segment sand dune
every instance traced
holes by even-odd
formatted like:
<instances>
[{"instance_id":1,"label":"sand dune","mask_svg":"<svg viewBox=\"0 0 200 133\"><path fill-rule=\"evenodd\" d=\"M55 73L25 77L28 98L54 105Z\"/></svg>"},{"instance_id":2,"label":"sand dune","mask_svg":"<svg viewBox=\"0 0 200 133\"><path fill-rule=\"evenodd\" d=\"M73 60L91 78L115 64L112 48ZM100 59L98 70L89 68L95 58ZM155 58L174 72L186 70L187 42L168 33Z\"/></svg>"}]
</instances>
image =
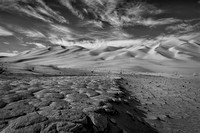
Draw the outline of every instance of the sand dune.
<instances>
[{"instance_id":1,"label":"sand dune","mask_svg":"<svg viewBox=\"0 0 200 133\"><path fill-rule=\"evenodd\" d=\"M0 58L1 62L5 62L21 64L44 65L49 65L53 64L59 67L71 67L78 68L89 69L93 68L101 70L126 70L135 71L150 72L148 71L157 72L170 72L191 73L200 71L200 45L194 41L188 41L177 39L173 39L175 40L170 40L152 44L147 46L143 45L134 46L136 45L128 46L109 46L97 48L86 48L82 46L57 46L29 51L23 52L15 56L9 57L4 57Z\"/></svg>"}]
</instances>

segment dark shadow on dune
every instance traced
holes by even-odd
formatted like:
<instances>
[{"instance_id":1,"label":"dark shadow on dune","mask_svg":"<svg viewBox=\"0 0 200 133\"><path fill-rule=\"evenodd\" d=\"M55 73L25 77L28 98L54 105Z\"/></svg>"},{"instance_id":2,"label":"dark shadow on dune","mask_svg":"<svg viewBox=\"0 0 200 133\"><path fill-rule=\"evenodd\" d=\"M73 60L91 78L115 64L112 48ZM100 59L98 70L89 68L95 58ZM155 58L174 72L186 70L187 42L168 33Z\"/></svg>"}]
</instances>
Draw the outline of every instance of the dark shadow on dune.
<instances>
[{"instance_id":1,"label":"dark shadow on dune","mask_svg":"<svg viewBox=\"0 0 200 133\"><path fill-rule=\"evenodd\" d=\"M45 55L49 53L50 54L52 53L50 51L46 51L42 52L41 50L41 53L35 54L38 56L39 55L43 56L41 55Z\"/></svg>"},{"instance_id":2,"label":"dark shadow on dune","mask_svg":"<svg viewBox=\"0 0 200 133\"><path fill-rule=\"evenodd\" d=\"M108 46L102 51L105 52L109 52L116 51L120 49L123 49L125 47L116 47L112 46Z\"/></svg>"},{"instance_id":3,"label":"dark shadow on dune","mask_svg":"<svg viewBox=\"0 0 200 133\"><path fill-rule=\"evenodd\" d=\"M33 60L40 59L39 57L35 57L33 58L21 59L11 62L13 63L20 63Z\"/></svg>"},{"instance_id":4,"label":"dark shadow on dune","mask_svg":"<svg viewBox=\"0 0 200 133\"><path fill-rule=\"evenodd\" d=\"M145 118L147 113L142 110L138 108L141 104L135 97L131 96L131 92L127 90L127 86L128 88L129 86L128 82L123 79L118 79L120 80L116 80L117 85L120 89L120 90L124 92L124 94L122 95L118 95L115 97L119 97L122 99L127 99L121 103L111 102L111 103L114 107L117 110L118 114L115 118L118 126L122 129L126 131L128 133L158 133L158 131L146 122L144 119ZM108 115L108 117L112 117L114 116Z\"/></svg>"},{"instance_id":5,"label":"dark shadow on dune","mask_svg":"<svg viewBox=\"0 0 200 133\"><path fill-rule=\"evenodd\" d=\"M6 58L8 56L0 56L0 58Z\"/></svg>"},{"instance_id":6,"label":"dark shadow on dune","mask_svg":"<svg viewBox=\"0 0 200 133\"><path fill-rule=\"evenodd\" d=\"M58 53L55 54L57 55L66 54L69 50L70 49L67 49Z\"/></svg>"},{"instance_id":7,"label":"dark shadow on dune","mask_svg":"<svg viewBox=\"0 0 200 133\"><path fill-rule=\"evenodd\" d=\"M149 72L153 73L153 71L151 71L151 70L141 66L135 66L131 68L132 71L139 72Z\"/></svg>"},{"instance_id":8,"label":"dark shadow on dune","mask_svg":"<svg viewBox=\"0 0 200 133\"><path fill-rule=\"evenodd\" d=\"M196 42L194 43L197 44L199 47L200 45L200 43Z\"/></svg>"}]
</instances>

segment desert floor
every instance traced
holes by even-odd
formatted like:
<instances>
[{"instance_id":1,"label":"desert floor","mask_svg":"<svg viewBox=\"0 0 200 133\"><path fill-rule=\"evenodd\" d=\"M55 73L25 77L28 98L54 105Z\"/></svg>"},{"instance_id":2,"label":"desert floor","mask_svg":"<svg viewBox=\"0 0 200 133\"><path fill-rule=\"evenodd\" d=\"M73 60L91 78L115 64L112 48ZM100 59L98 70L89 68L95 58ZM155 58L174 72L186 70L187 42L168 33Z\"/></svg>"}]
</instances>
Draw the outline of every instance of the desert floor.
<instances>
[{"instance_id":1,"label":"desert floor","mask_svg":"<svg viewBox=\"0 0 200 133\"><path fill-rule=\"evenodd\" d=\"M155 76L147 75L126 75L125 78L128 84L125 88L130 92L131 96L137 98L141 105L139 108L140 109L147 113L146 116L145 121L160 132L165 133L200 133L200 113L199 115L200 109L200 94L199 90L200 86L200 77L182 76L165 76L159 75Z\"/></svg>"},{"instance_id":2,"label":"desert floor","mask_svg":"<svg viewBox=\"0 0 200 133\"><path fill-rule=\"evenodd\" d=\"M69 132L81 132L90 133L94 132L123 133L154 133L158 132L167 133L196 133L200 132L200 92L200 76L196 75L190 76L159 74L155 74L148 73L144 74L138 73L127 74L119 73L101 73L78 71L71 69L69 74L69 70L57 69L50 67L38 66L37 69L42 68L50 74L37 74L30 68L22 73L22 69L19 73L2 73L0 77L0 129L1 133L35 133L42 132L46 133Z\"/></svg>"}]
</instances>

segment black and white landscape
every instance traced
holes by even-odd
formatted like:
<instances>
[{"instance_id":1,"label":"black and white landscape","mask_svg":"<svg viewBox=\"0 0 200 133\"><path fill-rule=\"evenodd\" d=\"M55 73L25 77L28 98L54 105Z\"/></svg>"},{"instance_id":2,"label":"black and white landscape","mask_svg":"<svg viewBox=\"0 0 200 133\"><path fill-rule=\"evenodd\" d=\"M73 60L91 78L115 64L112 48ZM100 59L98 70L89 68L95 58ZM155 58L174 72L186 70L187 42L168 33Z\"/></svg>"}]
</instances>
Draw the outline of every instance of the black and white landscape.
<instances>
[{"instance_id":1,"label":"black and white landscape","mask_svg":"<svg viewBox=\"0 0 200 133\"><path fill-rule=\"evenodd\" d=\"M81 133L154 133L158 132L165 133L200 133L200 91L200 0L170 0L166 1L158 0L0 0L0 133L66 133L70 132Z\"/></svg>"}]
</instances>

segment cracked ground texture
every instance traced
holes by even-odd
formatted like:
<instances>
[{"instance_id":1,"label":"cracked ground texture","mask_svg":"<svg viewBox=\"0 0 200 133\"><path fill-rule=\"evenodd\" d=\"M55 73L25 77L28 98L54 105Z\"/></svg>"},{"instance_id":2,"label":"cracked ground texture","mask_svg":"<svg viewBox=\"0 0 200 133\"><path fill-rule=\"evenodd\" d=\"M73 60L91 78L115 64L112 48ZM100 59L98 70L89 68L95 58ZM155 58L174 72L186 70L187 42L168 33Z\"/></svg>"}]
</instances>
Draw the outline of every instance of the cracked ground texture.
<instances>
[{"instance_id":1,"label":"cracked ground texture","mask_svg":"<svg viewBox=\"0 0 200 133\"><path fill-rule=\"evenodd\" d=\"M193 77L173 76L165 76L137 74L125 74L121 75L111 74L101 74L81 76L47 76L23 74L20 75L15 74L1 75L0 80L0 133L134 133L155 133L159 132L164 133L200 133L200 99L199 101L200 76Z\"/></svg>"},{"instance_id":2,"label":"cracked ground texture","mask_svg":"<svg viewBox=\"0 0 200 133\"><path fill-rule=\"evenodd\" d=\"M145 114L140 111L136 106L140 103L130 96L123 87L122 85L127 83L121 77L111 76L40 76L22 75L20 76L10 75L5 76L1 75L0 82L0 132L3 133L70 133L96 133L100 132L111 133L123 133L135 131L136 132L150 132L155 133L157 131L144 121Z\"/></svg>"},{"instance_id":3,"label":"cracked ground texture","mask_svg":"<svg viewBox=\"0 0 200 133\"><path fill-rule=\"evenodd\" d=\"M129 84L126 88L130 93L134 97L138 99L142 105L139 108L144 111L147 112L145 120L153 127L157 129L159 132L166 133L200 133L200 80L200 76L195 77L189 76L184 77L180 76L166 77L162 76L128 75L130 76L125 76L125 78Z\"/></svg>"}]
</instances>

